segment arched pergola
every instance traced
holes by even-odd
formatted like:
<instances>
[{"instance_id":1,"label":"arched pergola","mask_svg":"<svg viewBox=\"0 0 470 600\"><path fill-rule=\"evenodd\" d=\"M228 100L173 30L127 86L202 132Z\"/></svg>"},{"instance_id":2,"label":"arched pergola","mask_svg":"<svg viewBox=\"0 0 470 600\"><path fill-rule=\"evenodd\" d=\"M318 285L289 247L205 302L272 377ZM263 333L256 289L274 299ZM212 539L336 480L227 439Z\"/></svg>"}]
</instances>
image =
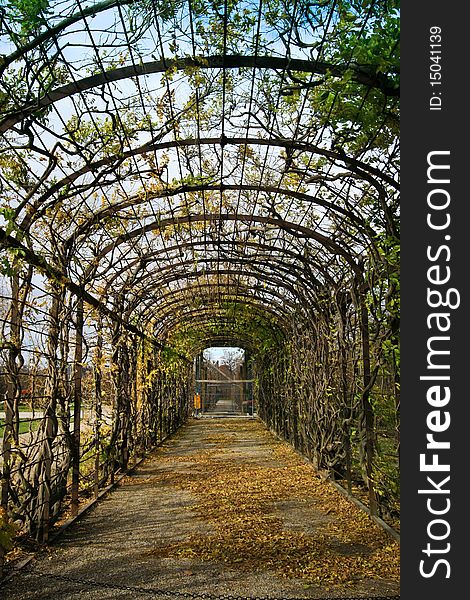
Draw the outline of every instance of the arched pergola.
<instances>
[{"instance_id":1,"label":"arched pergola","mask_svg":"<svg viewBox=\"0 0 470 600\"><path fill-rule=\"evenodd\" d=\"M176 430L191 413L193 359L212 344L247 348L255 377L259 417L323 469L352 489L354 480L366 488L372 514L397 515L399 392L398 310L399 155L398 7L395 2L239 0L165 2L158 0L49 0L34 6L13 2L8 12L0 7L0 165L2 277L2 391L6 400L2 456L2 507L43 541L71 486L73 510L77 511L80 489L105 485L114 472ZM19 415L25 400L39 411L26 442ZM82 407L88 419L86 427L80 421Z\"/></svg>"}]
</instances>

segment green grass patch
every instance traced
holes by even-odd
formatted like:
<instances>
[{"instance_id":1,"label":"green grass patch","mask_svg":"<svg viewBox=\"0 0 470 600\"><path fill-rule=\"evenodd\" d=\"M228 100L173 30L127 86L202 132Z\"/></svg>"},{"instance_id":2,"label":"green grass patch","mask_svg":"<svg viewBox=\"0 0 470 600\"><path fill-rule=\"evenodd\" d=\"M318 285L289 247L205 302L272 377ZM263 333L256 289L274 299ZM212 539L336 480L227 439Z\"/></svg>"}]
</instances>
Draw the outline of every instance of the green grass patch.
<instances>
[{"instance_id":1,"label":"green grass patch","mask_svg":"<svg viewBox=\"0 0 470 600\"><path fill-rule=\"evenodd\" d=\"M31 421L20 421L19 428L19 434L29 433L30 431L34 431L38 429L41 419ZM4 420L0 419L0 439L3 438L5 426L4 424Z\"/></svg>"}]
</instances>

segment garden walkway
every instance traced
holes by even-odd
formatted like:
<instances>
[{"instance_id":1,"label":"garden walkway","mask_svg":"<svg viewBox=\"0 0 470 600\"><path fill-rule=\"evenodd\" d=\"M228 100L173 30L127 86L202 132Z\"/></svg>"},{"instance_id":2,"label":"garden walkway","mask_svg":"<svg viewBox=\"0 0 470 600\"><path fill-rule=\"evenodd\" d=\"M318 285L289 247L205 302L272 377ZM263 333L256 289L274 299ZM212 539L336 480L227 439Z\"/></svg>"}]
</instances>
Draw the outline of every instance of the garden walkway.
<instances>
[{"instance_id":1,"label":"garden walkway","mask_svg":"<svg viewBox=\"0 0 470 600\"><path fill-rule=\"evenodd\" d=\"M178 593L201 594L287 598L361 597L398 595L398 545L364 513L347 500L286 444L274 437L257 419L227 419L193 419L74 524L47 550L0 588L0 596L6 600L52 599L179 598ZM162 596L158 590L173 592Z\"/></svg>"}]
</instances>

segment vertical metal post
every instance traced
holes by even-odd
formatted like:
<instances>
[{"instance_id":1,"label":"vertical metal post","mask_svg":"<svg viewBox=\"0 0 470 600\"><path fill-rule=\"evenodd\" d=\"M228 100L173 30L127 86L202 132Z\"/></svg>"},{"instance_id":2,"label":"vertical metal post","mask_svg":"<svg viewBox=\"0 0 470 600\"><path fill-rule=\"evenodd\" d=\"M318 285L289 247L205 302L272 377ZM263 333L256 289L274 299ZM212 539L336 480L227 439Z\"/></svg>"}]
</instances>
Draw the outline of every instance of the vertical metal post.
<instances>
[{"instance_id":1,"label":"vertical metal post","mask_svg":"<svg viewBox=\"0 0 470 600\"><path fill-rule=\"evenodd\" d=\"M362 345L363 373L362 412L363 410L365 429L365 443L366 473L368 486L369 506L372 515L377 515L377 497L376 499L373 477L373 460L375 447L374 438L374 415L372 405L370 399L370 392L372 384L370 353L369 325L368 320L368 311L364 295L364 291L361 285L358 290L359 300L359 309Z\"/></svg>"},{"instance_id":2,"label":"vertical metal post","mask_svg":"<svg viewBox=\"0 0 470 600\"><path fill-rule=\"evenodd\" d=\"M83 322L84 318L83 311L83 301L80 297L77 302L76 313L76 327L75 342L74 365L74 386L73 390L74 406L73 414L74 416L73 439L72 468L72 516L76 516L78 512L79 502L80 457L80 436L81 418L82 396L82 376L83 368L82 364L83 356Z\"/></svg>"},{"instance_id":3,"label":"vertical metal post","mask_svg":"<svg viewBox=\"0 0 470 600\"><path fill-rule=\"evenodd\" d=\"M45 412L45 424L43 444L43 462L41 470L41 477L39 483L38 506L37 539L45 544L48 540L50 521L51 479L53 455L53 443L56 432L55 424L57 403L58 383L57 349L59 342L61 324L59 320L60 308L64 302L63 291L59 285L54 285L50 315L50 325L47 350L48 354L49 369L47 381L49 402Z\"/></svg>"},{"instance_id":4,"label":"vertical metal post","mask_svg":"<svg viewBox=\"0 0 470 600\"><path fill-rule=\"evenodd\" d=\"M19 349L20 332L18 300L19 290L19 276L15 273L12 278L12 289L10 311L10 345L8 360L8 382L4 404L5 414L5 421L2 452L3 458L3 475L1 487L1 506L7 510L9 497L11 448L13 442L17 441L18 435L18 419L14 419L17 401L17 383L16 370L17 372L16 360Z\"/></svg>"},{"instance_id":5,"label":"vertical metal post","mask_svg":"<svg viewBox=\"0 0 470 600\"><path fill-rule=\"evenodd\" d=\"M103 347L102 324L102 319L100 314L98 314L97 321L97 342L94 369L95 407L94 405L95 419L94 427L95 447L94 484L94 497L97 498L99 490L100 460L100 456L101 444L100 440L102 413L102 365Z\"/></svg>"}]
</instances>

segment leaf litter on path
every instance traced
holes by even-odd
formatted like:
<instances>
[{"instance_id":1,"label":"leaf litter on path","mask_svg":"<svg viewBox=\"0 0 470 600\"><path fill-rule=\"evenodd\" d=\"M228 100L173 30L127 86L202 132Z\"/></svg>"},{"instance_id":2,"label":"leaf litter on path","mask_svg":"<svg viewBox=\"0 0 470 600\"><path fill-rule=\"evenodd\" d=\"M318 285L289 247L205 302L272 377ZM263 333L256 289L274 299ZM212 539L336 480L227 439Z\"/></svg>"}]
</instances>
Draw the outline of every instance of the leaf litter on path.
<instances>
[{"instance_id":1,"label":"leaf litter on path","mask_svg":"<svg viewBox=\"0 0 470 600\"><path fill-rule=\"evenodd\" d=\"M163 472L155 478L163 484L190 493L196 502L190 508L197 517L206 521L214 533L206 535L196 534L177 542L152 549L148 554L161 558L188 558L221 563L232 569L256 571L269 570L282 577L303 579L307 584L320 583L348 586L365 579L399 581L399 545L367 515L345 498L325 480L287 444L277 439L258 421L233 421L228 423L208 421L203 426L203 434L197 442L186 447L179 456L164 450L160 458ZM294 506L297 513L297 527L289 526L289 506ZM256 447L262 451L262 461L256 454ZM178 468L182 464L190 466L189 470Z\"/></svg>"}]
</instances>

